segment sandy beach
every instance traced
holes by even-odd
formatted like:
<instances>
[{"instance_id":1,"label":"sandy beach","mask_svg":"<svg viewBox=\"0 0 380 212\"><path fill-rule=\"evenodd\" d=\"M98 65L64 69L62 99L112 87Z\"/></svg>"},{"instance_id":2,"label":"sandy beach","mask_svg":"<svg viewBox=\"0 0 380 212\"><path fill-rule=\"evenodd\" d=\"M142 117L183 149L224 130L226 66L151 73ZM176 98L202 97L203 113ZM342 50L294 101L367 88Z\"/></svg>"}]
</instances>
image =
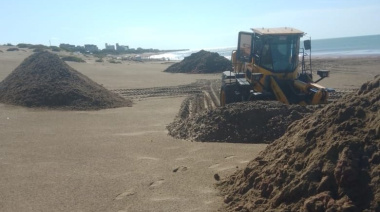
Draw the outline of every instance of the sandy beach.
<instances>
[{"instance_id":1,"label":"sandy beach","mask_svg":"<svg viewBox=\"0 0 380 212\"><path fill-rule=\"evenodd\" d=\"M0 104L0 211L217 211L223 204L223 198L215 187L215 173L223 178L242 168L260 152L265 149L266 144L204 143L175 139L167 135L166 127L175 117L185 96L162 96L147 98L135 98L133 106L95 111L68 111L33 109L10 105ZM172 64L158 61L124 61L120 64L112 64L108 62L97 63L93 57L87 57L85 63L67 62L70 66L110 90L164 87L190 84L199 79L220 79L220 74L171 74L162 71ZM330 70L330 77L321 81L321 85L343 92L351 91L380 73L380 56L370 56L368 57L333 58L318 58L313 60L314 70L321 69ZM32 54L32 50L6 51L8 47L0 46L0 81L13 71L25 58Z\"/></svg>"}]
</instances>

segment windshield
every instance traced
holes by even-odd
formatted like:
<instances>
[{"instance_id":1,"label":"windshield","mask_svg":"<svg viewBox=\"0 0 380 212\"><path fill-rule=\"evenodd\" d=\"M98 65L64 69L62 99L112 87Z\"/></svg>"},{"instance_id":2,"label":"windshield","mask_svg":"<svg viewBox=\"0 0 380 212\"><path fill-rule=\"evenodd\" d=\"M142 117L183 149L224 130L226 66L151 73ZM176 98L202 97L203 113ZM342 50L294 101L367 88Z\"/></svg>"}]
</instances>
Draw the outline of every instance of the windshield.
<instances>
[{"instance_id":1,"label":"windshield","mask_svg":"<svg viewBox=\"0 0 380 212\"><path fill-rule=\"evenodd\" d=\"M264 40L263 47L262 45L261 63L260 65L265 68L274 72L291 72L295 70L298 65L298 58L299 40L299 36L274 36Z\"/></svg>"}]
</instances>

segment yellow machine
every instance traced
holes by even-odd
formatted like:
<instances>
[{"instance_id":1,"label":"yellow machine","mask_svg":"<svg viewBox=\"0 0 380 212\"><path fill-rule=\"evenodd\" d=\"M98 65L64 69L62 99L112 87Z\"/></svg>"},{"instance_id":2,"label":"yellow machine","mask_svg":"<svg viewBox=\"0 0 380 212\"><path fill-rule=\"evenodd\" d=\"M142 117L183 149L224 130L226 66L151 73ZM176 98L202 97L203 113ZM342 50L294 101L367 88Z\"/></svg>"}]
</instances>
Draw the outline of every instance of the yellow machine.
<instances>
[{"instance_id":1,"label":"yellow machine","mask_svg":"<svg viewBox=\"0 0 380 212\"><path fill-rule=\"evenodd\" d=\"M321 78L314 82L312 78L311 60L311 40L304 40L304 48L300 48L300 39L305 33L297 29L285 27L286 28L264 28L252 29L253 33L245 32L239 32L239 36L237 50L232 52L231 60L233 65L234 71L225 71L222 75L222 85L220 95L220 104L223 106L229 103L253 100L277 100L286 104L300 104L302 105L327 103L328 93L333 90L315 84L324 78L329 76L329 71L323 70L318 70L317 73ZM308 66L305 65L305 56L309 57L310 62ZM310 50L309 55L305 51Z\"/></svg>"}]
</instances>

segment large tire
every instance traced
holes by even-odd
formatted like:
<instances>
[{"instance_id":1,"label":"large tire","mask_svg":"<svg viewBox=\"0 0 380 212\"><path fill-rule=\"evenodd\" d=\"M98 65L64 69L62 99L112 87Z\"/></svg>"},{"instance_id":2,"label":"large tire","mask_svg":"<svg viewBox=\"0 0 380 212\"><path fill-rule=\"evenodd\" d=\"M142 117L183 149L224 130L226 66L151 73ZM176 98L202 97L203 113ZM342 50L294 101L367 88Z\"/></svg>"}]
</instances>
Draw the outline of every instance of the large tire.
<instances>
[{"instance_id":1,"label":"large tire","mask_svg":"<svg viewBox=\"0 0 380 212\"><path fill-rule=\"evenodd\" d=\"M235 102L234 93L234 91L233 86L225 85L226 86L222 86L220 93L220 106L225 106L227 104Z\"/></svg>"},{"instance_id":2,"label":"large tire","mask_svg":"<svg viewBox=\"0 0 380 212\"><path fill-rule=\"evenodd\" d=\"M247 101L251 100L250 99L250 91L249 87L247 88L248 87L243 87L239 90L241 91L241 100L242 102Z\"/></svg>"},{"instance_id":3,"label":"large tire","mask_svg":"<svg viewBox=\"0 0 380 212\"><path fill-rule=\"evenodd\" d=\"M226 104L226 96L225 89L221 88L220 95L220 106L225 106Z\"/></svg>"}]
</instances>

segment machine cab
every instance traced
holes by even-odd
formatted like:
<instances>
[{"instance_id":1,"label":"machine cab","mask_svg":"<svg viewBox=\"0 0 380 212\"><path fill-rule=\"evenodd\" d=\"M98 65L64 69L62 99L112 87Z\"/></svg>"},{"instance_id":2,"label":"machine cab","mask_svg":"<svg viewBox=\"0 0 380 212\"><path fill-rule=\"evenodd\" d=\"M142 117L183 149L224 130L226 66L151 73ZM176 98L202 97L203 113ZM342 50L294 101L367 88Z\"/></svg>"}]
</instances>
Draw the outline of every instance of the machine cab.
<instances>
[{"instance_id":1,"label":"machine cab","mask_svg":"<svg viewBox=\"0 0 380 212\"><path fill-rule=\"evenodd\" d=\"M237 53L237 60L244 62L252 62L256 65L268 71L275 73L285 73L294 72L298 66L298 59L300 43L300 37L302 37L304 33L293 28L262 28L258 29L252 29L254 33L244 32L240 32L239 37Z\"/></svg>"}]
</instances>

